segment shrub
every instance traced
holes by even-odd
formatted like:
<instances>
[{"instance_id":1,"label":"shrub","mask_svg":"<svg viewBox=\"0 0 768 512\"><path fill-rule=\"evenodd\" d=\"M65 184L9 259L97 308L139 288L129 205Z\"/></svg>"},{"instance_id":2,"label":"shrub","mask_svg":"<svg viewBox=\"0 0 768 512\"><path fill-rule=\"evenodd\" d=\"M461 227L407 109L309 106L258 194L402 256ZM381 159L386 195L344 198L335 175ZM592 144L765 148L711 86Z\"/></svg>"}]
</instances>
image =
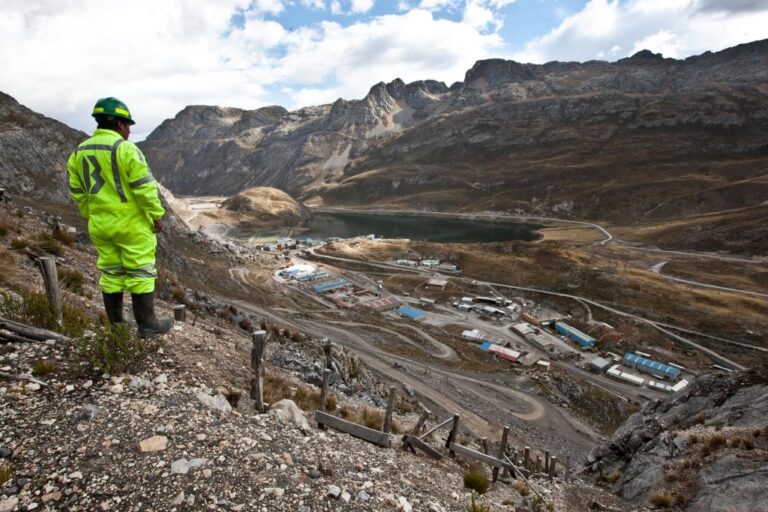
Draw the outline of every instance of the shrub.
<instances>
[{"instance_id":1,"label":"shrub","mask_svg":"<svg viewBox=\"0 0 768 512\"><path fill-rule=\"evenodd\" d=\"M25 250L30 246L30 242L28 240L21 238L17 238L12 240L10 244L10 248L17 251Z\"/></svg>"},{"instance_id":2,"label":"shrub","mask_svg":"<svg viewBox=\"0 0 768 512\"><path fill-rule=\"evenodd\" d=\"M530 490L528 486L524 481L517 479L513 481L512 486L520 495L524 497L530 494Z\"/></svg>"},{"instance_id":3,"label":"shrub","mask_svg":"<svg viewBox=\"0 0 768 512\"><path fill-rule=\"evenodd\" d=\"M674 505L676 501L675 497L666 490L659 490L652 492L649 498L649 503L658 508L668 508Z\"/></svg>"},{"instance_id":4,"label":"shrub","mask_svg":"<svg viewBox=\"0 0 768 512\"><path fill-rule=\"evenodd\" d=\"M474 493L471 496L471 502L467 508L467 512L492 512L492 509L486 505L476 503Z\"/></svg>"},{"instance_id":5,"label":"shrub","mask_svg":"<svg viewBox=\"0 0 768 512\"><path fill-rule=\"evenodd\" d=\"M619 480L621 476L621 472L617 470L611 473L603 475L603 481L610 483L613 483Z\"/></svg>"},{"instance_id":6,"label":"shrub","mask_svg":"<svg viewBox=\"0 0 768 512\"><path fill-rule=\"evenodd\" d=\"M691 445L693 445L697 443L698 441L698 436L695 434L691 434L688 436L688 440Z\"/></svg>"},{"instance_id":7,"label":"shrub","mask_svg":"<svg viewBox=\"0 0 768 512\"><path fill-rule=\"evenodd\" d=\"M37 375L43 376L52 373L55 369L55 362L51 360L40 360L35 363L32 367L32 372Z\"/></svg>"},{"instance_id":8,"label":"shrub","mask_svg":"<svg viewBox=\"0 0 768 512\"><path fill-rule=\"evenodd\" d=\"M83 286L85 282L85 278L83 274L76 270L72 270L62 269L58 274L60 284L64 288L81 295L84 291Z\"/></svg>"},{"instance_id":9,"label":"shrub","mask_svg":"<svg viewBox=\"0 0 768 512\"><path fill-rule=\"evenodd\" d=\"M102 371L111 374L117 374L134 371L138 368L148 352L150 347L149 343L137 336L133 336L127 324L114 324L108 327L101 327L74 340L75 347L80 358L94 368L98 368Z\"/></svg>"},{"instance_id":10,"label":"shrub","mask_svg":"<svg viewBox=\"0 0 768 512\"><path fill-rule=\"evenodd\" d=\"M4 223L0 223L0 237L4 237L7 235L10 230L10 226Z\"/></svg>"},{"instance_id":11,"label":"shrub","mask_svg":"<svg viewBox=\"0 0 768 512\"><path fill-rule=\"evenodd\" d=\"M2 488L6 482L10 480L12 474L12 470L10 465L4 462L0 462L0 488Z\"/></svg>"},{"instance_id":12,"label":"shrub","mask_svg":"<svg viewBox=\"0 0 768 512\"><path fill-rule=\"evenodd\" d=\"M463 479L464 487L472 490L481 495L485 493L489 489L490 485L488 478L478 471L469 471L463 475Z\"/></svg>"}]
</instances>

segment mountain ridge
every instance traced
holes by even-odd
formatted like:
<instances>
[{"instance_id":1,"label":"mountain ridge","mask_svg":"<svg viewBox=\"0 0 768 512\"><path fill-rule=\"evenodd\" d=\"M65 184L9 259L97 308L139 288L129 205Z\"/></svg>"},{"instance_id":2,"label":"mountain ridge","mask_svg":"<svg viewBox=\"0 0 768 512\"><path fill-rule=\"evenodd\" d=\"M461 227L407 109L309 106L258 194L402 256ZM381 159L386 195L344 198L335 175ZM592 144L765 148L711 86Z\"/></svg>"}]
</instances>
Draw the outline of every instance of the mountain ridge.
<instances>
[{"instance_id":1,"label":"mountain ridge","mask_svg":"<svg viewBox=\"0 0 768 512\"><path fill-rule=\"evenodd\" d=\"M142 145L159 179L176 193L229 195L253 186L273 186L312 204L357 207L390 205L415 209L469 211L493 210L512 213L638 222L647 217L697 215L763 203L768 196L768 183L756 179L744 197L728 188L743 179L755 179L768 153L768 128L768 39L677 61L644 50L619 61L555 62L537 65L499 59L480 60L465 74L465 81L450 85L428 79L405 84L401 79L374 84L364 98L289 111L275 106L249 111L216 107L188 107L154 131ZM653 209L670 198L670 182L686 181L690 198L671 211ZM628 193L635 201L628 211L615 197ZM714 199L707 191L719 187L724 192ZM189 108L201 111L196 120L189 117Z\"/></svg>"}]
</instances>

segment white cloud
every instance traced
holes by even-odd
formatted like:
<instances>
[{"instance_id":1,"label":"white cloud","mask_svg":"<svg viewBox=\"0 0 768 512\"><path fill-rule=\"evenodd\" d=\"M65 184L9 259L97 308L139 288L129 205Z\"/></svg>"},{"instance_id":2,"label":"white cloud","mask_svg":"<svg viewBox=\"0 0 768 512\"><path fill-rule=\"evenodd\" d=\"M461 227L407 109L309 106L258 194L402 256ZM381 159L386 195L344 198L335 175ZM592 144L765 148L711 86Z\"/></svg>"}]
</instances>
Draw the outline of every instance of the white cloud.
<instances>
[{"instance_id":1,"label":"white cloud","mask_svg":"<svg viewBox=\"0 0 768 512\"><path fill-rule=\"evenodd\" d=\"M376 17L345 26L328 21L290 31L269 16L283 11L288 2L273 0L135 0L131 2L72 0L0 0L0 32L3 43L0 47L0 89L31 108L89 132L94 125L89 113L96 98L113 95L128 103L137 122L133 137L139 140L162 121L190 104L212 104L250 108L281 102L290 109L334 100L341 96L347 99L362 98L374 83L399 77L408 82L428 78L451 82L462 79L465 71L478 59L488 57L504 43L497 34L484 33L467 22L436 19L429 11L417 9L404 13ZM374 2L370 0L357 6L362 9ZM333 10L334 1L325 4Z\"/></svg>"},{"instance_id":2,"label":"white cloud","mask_svg":"<svg viewBox=\"0 0 768 512\"><path fill-rule=\"evenodd\" d=\"M599 56L612 59L628 56L644 48L667 56L680 58L709 51L718 51L727 47L768 37L768 2L755 0L628 0L590 0L581 11L565 18L559 26L527 43L524 49L511 56L517 61L542 63L552 60L588 60ZM626 53L618 53L617 47Z\"/></svg>"},{"instance_id":3,"label":"white cloud","mask_svg":"<svg viewBox=\"0 0 768 512\"><path fill-rule=\"evenodd\" d=\"M301 0L301 5L311 8L322 10L326 8L326 5L325 0Z\"/></svg>"},{"instance_id":4,"label":"white cloud","mask_svg":"<svg viewBox=\"0 0 768 512\"><path fill-rule=\"evenodd\" d=\"M469 25L479 30L485 30L489 25L494 24L495 27L495 16L493 11L484 5L484 1L468 0L465 6L463 16L463 21Z\"/></svg>"},{"instance_id":5,"label":"white cloud","mask_svg":"<svg viewBox=\"0 0 768 512\"><path fill-rule=\"evenodd\" d=\"M482 34L468 24L435 18L427 11L416 9L405 14L381 16L367 23L358 23L345 27L336 23L324 22L317 31L294 33L286 57L281 60L277 69L284 81L306 85L296 89L297 93L307 94L321 102L329 102L341 97L348 99L363 97L374 83L400 78L407 82L423 79L435 79L450 83L463 79L465 71L471 67L477 59L486 57L503 42L496 34ZM335 83L331 89L319 88L318 84L327 79ZM299 103L290 107L304 106Z\"/></svg>"},{"instance_id":6,"label":"white cloud","mask_svg":"<svg viewBox=\"0 0 768 512\"><path fill-rule=\"evenodd\" d=\"M421 0L419 4L419 8L433 11L447 8L452 7L456 7L460 3L459 0Z\"/></svg>"},{"instance_id":7,"label":"white cloud","mask_svg":"<svg viewBox=\"0 0 768 512\"><path fill-rule=\"evenodd\" d=\"M372 8L374 4L374 0L352 0L350 9L352 13L364 13L368 11Z\"/></svg>"},{"instance_id":8,"label":"white cloud","mask_svg":"<svg viewBox=\"0 0 768 512\"><path fill-rule=\"evenodd\" d=\"M289 30L273 18L290 6L301 9L302 2L337 13L354 5L348 0L137 0L131 2L74 0L0 0L0 89L31 108L84 130L91 131L90 109L97 97L116 96L127 102L137 120L135 135L138 139L189 104L213 104L251 108L278 103L290 108L365 96L371 86L378 81L435 79L450 83L461 79L476 60L499 55L505 45L499 30L503 21L498 10L512 2L501 0L401 0L408 12L397 12L395 3L385 5L394 13L354 22L353 16L343 20L347 25L326 21ZM644 48L670 56L683 56L768 37L768 10L754 0L590 0L581 11L563 19L557 27L530 42L514 58L526 61L616 59ZM461 9L461 20L446 19L441 10ZM374 0L358 0L357 9L369 9ZM421 1L425 8L412 7Z\"/></svg>"}]
</instances>

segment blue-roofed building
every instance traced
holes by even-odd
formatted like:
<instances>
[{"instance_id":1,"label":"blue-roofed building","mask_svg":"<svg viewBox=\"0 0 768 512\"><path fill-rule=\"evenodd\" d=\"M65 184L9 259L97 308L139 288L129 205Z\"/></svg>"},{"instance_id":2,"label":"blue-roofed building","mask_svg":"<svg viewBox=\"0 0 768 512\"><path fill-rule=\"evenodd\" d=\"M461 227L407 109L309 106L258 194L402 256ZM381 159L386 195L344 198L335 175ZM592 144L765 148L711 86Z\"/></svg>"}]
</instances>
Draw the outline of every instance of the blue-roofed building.
<instances>
[{"instance_id":1,"label":"blue-roofed building","mask_svg":"<svg viewBox=\"0 0 768 512\"><path fill-rule=\"evenodd\" d=\"M681 372L680 369L654 361L650 359L631 353L626 353L623 359L623 363L628 366L635 368L640 371L662 378L669 380L674 380L678 378Z\"/></svg>"},{"instance_id":2,"label":"blue-roofed building","mask_svg":"<svg viewBox=\"0 0 768 512\"><path fill-rule=\"evenodd\" d=\"M556 322L554 325L555 330L559 333L566 336L570 339L578 344L585 349L591 348L598 343L596 339L563 322Z\"/></svg>"},{"instance_id":3,"label":"blue-roofed building","mask_svg":"<svg viewBox=\"0 0 768 512\"><path fill-rule=\"evenodd\" d=\"M349 286L351 286L350 282L342 281L334 281L334 282L319 284L312 287L314 292L320 294L330 291Z\"/></svg>"},{"instance_id":4,"label":"blue-roofed building","mask_svg":"<svg viewBox=\"0 0 768 512\"><path fill-rule=\"evenodd\" d=\"M404 316L413 320L419 320L423 319L426 315L424 311L405 305L403 305L398 308L398 313L403 316Z\"/></svg>"}]
</instances>

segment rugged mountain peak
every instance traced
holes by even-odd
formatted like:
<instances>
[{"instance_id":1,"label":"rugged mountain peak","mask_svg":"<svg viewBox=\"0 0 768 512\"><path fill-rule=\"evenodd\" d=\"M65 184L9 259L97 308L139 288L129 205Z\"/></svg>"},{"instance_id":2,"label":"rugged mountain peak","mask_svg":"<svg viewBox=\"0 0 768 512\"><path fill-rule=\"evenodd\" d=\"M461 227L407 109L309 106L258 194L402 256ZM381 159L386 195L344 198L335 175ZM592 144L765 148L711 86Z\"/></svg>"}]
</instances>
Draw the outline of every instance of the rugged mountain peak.
<instances>
[{"instance_id":1,"label":"rugged mountain peak","mask_svg":"<svg viewBox=\"0 0 768 512\"><path fill-rule=\"evenodd\" d=\"M649 50L645 49L637 52L626 60L632 61L655 60L666 60L661 53L654 53Z\"/></svg>"},{"instance_id":2,"label":"rugged mountain peak","mask_svg":"<svg viewBox=\"0 0 768 512\"><path fill-rule=\"evenodd\" d=\"M495 86L507 82L522 82L536 79L535 70L537 66L530 64L523 64L512 60L496 59L478 60L466 74L464 83L466 87L476 81L483 79L488 86Z\"/></svg>"}]
</instances>

